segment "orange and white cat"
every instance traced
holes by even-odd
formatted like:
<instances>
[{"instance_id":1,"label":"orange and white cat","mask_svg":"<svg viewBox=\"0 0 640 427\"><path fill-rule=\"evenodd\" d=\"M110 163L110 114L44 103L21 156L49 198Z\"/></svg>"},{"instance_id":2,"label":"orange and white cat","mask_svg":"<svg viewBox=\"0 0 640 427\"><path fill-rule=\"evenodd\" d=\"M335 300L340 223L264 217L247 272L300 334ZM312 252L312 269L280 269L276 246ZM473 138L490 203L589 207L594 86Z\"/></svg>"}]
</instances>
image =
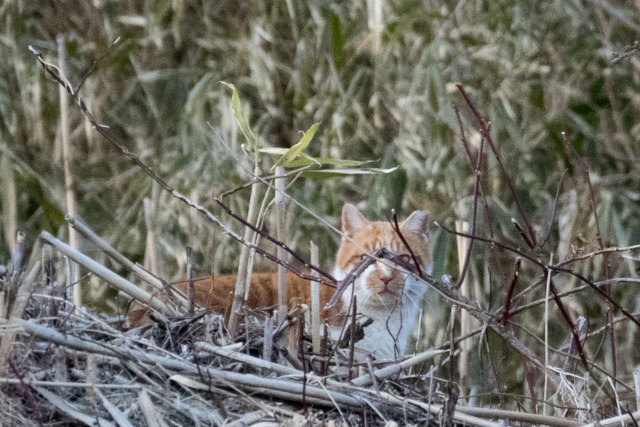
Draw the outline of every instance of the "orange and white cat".
<instances>
[{"instance_id":1,"label":"orange and white cat","mask_svg":"<svg viewBox=\"0 0 640 427\"><path fill-rule=\"evenodd\" d=\"M391 264L381 260L367 267L355 281L351 289L347 289L342 295L342 308L349 307L352 294L357 297L357 311L374 321L364 329L364 338L355 345L361 353L371 353L379 359L392 359L405 354L426 287L424 283L419 282L410 275L404 273ZM428 215L427 211L415 211L398 226L411 251L407 248L390 222L369 222L352 204L345 204L342 213L342 229L343 235L337 255L333 274L336 279L342 280L366 254L372 254L382 248L409 261L412 251L423 270L431 273L431 261L426 230ZM332 330L334 338L338 331Z\"/></svg>"},{"instance_id":2,"label":"orange and white cat","mask_svg":"<svg viewBox=\"0 0 640 427\"><path fill-rule=\"evenodd\" d=\"M391 359L405 355L426 286L402 271L389 261L379 260L368 266L344 292L335 307L323 311L321 318L327 322L332 339L338 340L343 329L345 318L349 318L352 296L356 296L357 313L369 317L373 322L364 328L364 338L355 344L357 358L362 359L369 353L380 359ZM335 279L342 280L366 255L370 255L383 248L410 261L412 251L424 271L431 272L431 259L427 243L426 226L428 215L426 211L415 211L399 225L400 232L410 248L411 253L390 222L376 222L367 220L354 205L346 203L342 211L342 236L333 273ZM197 304L227 316L231 307L236 275L224 275L195 281L194 300ZM275 273L253 273L247 305L252 308L273 307L277 304L277 283ZM290 307L302 303L310 306L310 282L288 273L288 295ZM321 306L325 307L335 290L321 285ZM182 281L175 286L186 294L188 284Z\"/></svg>"}]
</instances>

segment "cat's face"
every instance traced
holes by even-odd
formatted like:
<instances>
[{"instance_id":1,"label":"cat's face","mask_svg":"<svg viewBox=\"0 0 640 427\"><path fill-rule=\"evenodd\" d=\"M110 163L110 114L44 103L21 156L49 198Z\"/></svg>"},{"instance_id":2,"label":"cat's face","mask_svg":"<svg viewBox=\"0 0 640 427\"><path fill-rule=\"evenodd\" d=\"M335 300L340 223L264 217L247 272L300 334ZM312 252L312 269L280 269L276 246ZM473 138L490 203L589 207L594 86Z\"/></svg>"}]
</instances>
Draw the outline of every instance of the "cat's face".
<instances>
[{"instance_id":1,"label":"cat's face","mask_svg":"<svg viewBox=\"0 0 640 427\"><path fill-rule=\"evenodd\" d=\"M382 221L378 222L368 221L352 204L345 204L342 214L342 231L347 237L342 238L336 261L336 278L343 279L362 259L365 254L372 254L383 248L412 262L410 252L390 222ZM354 283L353 291L357 298L358 307L366 306L373 309L392 310L402 304L411 303L416 304L423 293L411 287L422 286L414 281L408 287L407 274L397 270L391 263L378 261L367 267ZM425 232L428 215L427 211L415 211L405 220L399 224L401 233L424 270L429 271L431 263L427 242L428 240ZM352 290L348 288L342 296L345 303L351 299Z\"/></svg>"}]
</instances>

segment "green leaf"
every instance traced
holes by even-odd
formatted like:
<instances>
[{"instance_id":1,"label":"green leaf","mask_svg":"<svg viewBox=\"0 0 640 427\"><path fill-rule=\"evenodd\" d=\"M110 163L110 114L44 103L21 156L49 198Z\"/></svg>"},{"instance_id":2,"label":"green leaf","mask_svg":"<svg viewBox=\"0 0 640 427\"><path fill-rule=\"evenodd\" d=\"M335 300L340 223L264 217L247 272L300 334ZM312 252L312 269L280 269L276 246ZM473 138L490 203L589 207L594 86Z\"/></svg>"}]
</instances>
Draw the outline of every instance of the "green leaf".
<instances>
[{"instance_id":1,"label":"green leaf","mask_svg":"<svg viewBox=\"0 0 640 427\"><path fill-rule=\"evenodd\" d=\"M289 163L296 159L310 143L314 136L320 123L315 123L305 132L299 142L294 145L285 152L279 160L275 163L274 167L280 165L286 167L290 167ZM310 159L312 158L308 157Z\"/></svg>"},{"instance_id":2,"label":"green leaf","mask_svg":"<svg viewBox=\"0 0 640 427\"><path fill-rule=\"evenodd\" d=\"M345 159L321 158L316 157L311 159L321 167L331 166L336 169L357 168L374 162L374 160L360 161ZM289 163L288 167L292 168L296 168L301 167L306 165L305 160L301 159L297 159Z\"/></svg>"},{"instance_id":3,"label":"green leaf","mask_svg":"<svg viewBox=\"0 0 640 427\"><path fill-rule=\"evenodd\" d=\"M185 110L187 114L192 115L195 106L198 99L202 97L205 90L208 84L214 77L213 73L209 72L204 75L196 84L190 91L187 97L187 101L185 104Z\"/></svg>"},{"instance_id":4,"label":"green leaf","mask_svg":"<svg viewBox=\"0 0 640 427\"><path fill-rule=\"evenodd\" d=\"M351 175L366 175L383 174L387 174L396 171L398 168L398 166L386 169L378 168L348 169L318 169L305 171L303 174L305 176L319 176L317 175L328 177L332 176Z\"/></svg>"},{"instance_id":5,"label":"green leaf","mask_svg":"<svg viewBox=\"0 0 640 427\"><path fill-rule=\"evenodd\" d=\"M234 85L230 83L220 82L232 90L232 106L235 118L242 133L252 147L257 147L257 137L251 129L249 123L248 116L249 116L247 108L241 103L238 93Z\"/></svg>"}]
</instances>

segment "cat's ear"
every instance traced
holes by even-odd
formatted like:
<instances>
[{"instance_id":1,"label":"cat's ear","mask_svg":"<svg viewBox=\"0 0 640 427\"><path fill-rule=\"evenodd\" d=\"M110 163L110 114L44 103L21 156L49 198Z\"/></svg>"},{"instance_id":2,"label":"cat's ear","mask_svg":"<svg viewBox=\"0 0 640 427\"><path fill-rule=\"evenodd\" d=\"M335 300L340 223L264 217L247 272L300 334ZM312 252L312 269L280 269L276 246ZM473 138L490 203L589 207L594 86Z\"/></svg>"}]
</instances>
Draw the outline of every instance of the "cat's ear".
<instances>
[{"instance_id":1,"label":"cat's ear","mask_svg":"<svg viewBox=\"0 0 640 427\"><path fill-rule=\"evenodd\" d=\"M406 219L401 223L401 228L405 229L412 232L420 234L426 234L426 229L429 219L429 212L424 210L416 210Z\"/></svg>"},{"instance_id":2,"label":"cat's ear","mask_svg":"<svg viewBox=\"0 0 640 427\"><path fill-rule=\"evenodd\" d=\"M342 210L342 232L351 237L359 230L365 226L368 222L359 210L353 205L349 203L345 203Z\"/></svg>"}]
</instances>

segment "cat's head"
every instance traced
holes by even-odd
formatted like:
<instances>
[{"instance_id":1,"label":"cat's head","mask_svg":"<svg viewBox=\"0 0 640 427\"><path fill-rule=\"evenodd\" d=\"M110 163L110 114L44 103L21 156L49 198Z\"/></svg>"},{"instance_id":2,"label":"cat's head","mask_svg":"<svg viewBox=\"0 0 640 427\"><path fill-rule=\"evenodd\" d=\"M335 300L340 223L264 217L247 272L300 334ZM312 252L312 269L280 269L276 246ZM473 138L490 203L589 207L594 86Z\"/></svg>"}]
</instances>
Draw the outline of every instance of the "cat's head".
<instances>
[{"instance_id":1,"label":"cat's head","mask_svg":"<svg viewBox=\"0 0 640 427\"><path fill-rule=\"evenodd\" d=\"M344 235L338 250L334 274L340 281L368 254L372 254L383 247L392 253L404 257L408 262L412 262L411 253L412 251L424 271L430 272L431 262L426 231L428 211L415 211L406 219L399 223L400 232L411 250L409 250L389 221L368 221L355 206L345 203L342 212L342 231ZM423 285L412 283L408 287L407 275L397 269L389 262L378 261L367 267L354 283L353 291L357 297L358 305L391 309L401 304L409 302L417 304L424 293ZM343 301L347 302L351 298L352 290L348 288L343 295ZM420 285L420 290L414 287Z\"/></svg>"}]
</instances>

